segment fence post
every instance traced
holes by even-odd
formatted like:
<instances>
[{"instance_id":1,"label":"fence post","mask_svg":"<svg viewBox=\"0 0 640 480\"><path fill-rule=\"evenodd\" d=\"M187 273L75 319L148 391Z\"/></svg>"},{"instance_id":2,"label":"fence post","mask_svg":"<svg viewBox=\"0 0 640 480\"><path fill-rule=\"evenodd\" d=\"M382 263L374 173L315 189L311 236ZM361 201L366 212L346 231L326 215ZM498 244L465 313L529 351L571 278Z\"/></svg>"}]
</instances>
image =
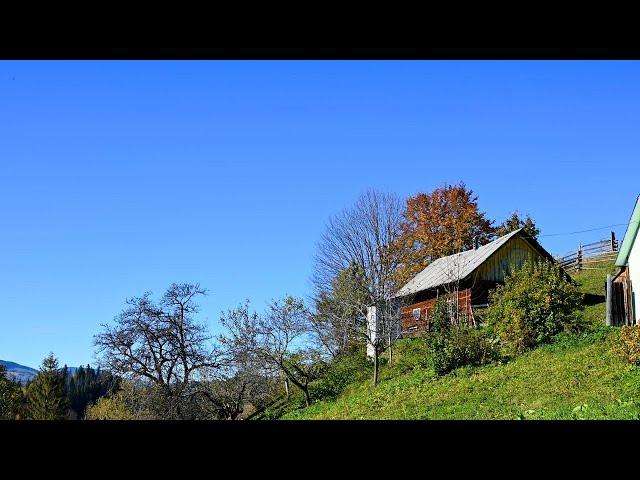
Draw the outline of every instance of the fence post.
<instances>
[{"instance_id":1,"label":"fence post","mask_svg":"<svg viewBox=\"0 0 640 480\"><path fill-rule=\"evenodd\" d=\"M617 249L616 241L615 236L615 234L612 230L611 232L611 251L615 252Z\"/></svg>"},{"instance_id":2,"label":"fence post","mask_svg":"<svg viewBox=\"0 0 640 480\"><path fill-rule=\"evenodd\" d=\"M577 271L580 271L582 266L582 244L580 243L579 247L578 247L576 259L577 267Z\"/></svg>"}]
</instances>

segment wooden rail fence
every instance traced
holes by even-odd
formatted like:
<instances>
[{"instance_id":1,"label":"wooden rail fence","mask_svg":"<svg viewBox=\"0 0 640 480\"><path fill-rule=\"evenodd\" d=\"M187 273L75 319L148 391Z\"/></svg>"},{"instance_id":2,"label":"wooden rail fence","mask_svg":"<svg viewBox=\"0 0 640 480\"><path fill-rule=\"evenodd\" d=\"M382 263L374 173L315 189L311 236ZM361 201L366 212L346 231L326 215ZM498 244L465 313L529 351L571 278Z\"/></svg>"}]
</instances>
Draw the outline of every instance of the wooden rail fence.
<instances>
[{"instance_id":1,"label":"wooden rail fence","mask_svg":"<svg viewBox=\"0 0 640 480\"><path fill-rule=\"evenodd\" d=\"M611 232L610 237L602 240L584 245L580 244L576 251L561 257L556 257L556 259L568 273L584 270L596 269L604 263L609 263L617 256L618 250L618 241L615 237L615 233Z\"/></svg>"}]
</instances>

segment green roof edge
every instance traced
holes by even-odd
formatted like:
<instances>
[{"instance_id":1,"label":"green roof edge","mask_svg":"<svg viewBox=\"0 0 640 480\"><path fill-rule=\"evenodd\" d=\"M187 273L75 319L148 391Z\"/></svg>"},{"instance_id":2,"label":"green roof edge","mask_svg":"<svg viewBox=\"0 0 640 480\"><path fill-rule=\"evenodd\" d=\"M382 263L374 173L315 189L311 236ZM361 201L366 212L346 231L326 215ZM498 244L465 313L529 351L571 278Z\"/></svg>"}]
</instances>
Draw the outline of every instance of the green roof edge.
<instances>
[{"instance_id":1,"label":"green roof edge","mask_svg":"<svg viewBox=\"0 0 640 480\"><path fill-rule=\"evenodd\" d=\"M636 202L627 229L625 233L622 244L617 255L615 265L619 267L622 267L627 265L629 255L640 226L640 195L636 198Z\"/></svg>"}]
</instances>

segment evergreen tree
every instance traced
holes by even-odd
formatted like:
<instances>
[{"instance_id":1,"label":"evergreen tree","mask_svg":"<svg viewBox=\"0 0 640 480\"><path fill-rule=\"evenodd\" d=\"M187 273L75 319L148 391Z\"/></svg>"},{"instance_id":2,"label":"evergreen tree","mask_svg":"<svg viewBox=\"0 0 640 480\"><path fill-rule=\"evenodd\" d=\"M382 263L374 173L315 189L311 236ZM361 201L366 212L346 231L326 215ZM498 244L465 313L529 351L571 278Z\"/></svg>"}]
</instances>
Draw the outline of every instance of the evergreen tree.
<instances>
[{"instance_id":1,"label":"evergreen tree","mask_svg":"<svg viewBox=\"0 0 640 480\"><path fill-rule=\"evenodd\" d=\"M63 385L66 387L69 377L69 373L68 366L65 364L63 368L60 371L62 378Z\"/></svg>"},{"instance_id":2,"label":"evergreen tree","mask_svg":"<svg viewBox=\"0 0 640 480\"><path fill-rule=\"evenodd\" d=\"M109 393L115 392L118 388L116 379L108 372L101 372L100 369L95 370L88 365L78 367L76 371L67 378L66 385L66 393L69 404L72 410L77 414L78 418L83 418L88 405L94 403L101 397Z\"/></svg>"},{"instance_id":3,"label":"evergreen tree","mask_svg":"<svg viewBox=\"0 0 640 480\"><path fill-rule=\"evenodd\" d=\"M18 382L12 380L6 377L6 368L4 365L0 365L0 420L12 420L21 418L24 404L24 397L21 386Z\"/></svg>"},{"instance_id":4,"label":"evergreen tree","mask_svg":"<svg viewBox=\"0 0 640 480\"><path fill-rule=\"evenodd\" d=\"M27 405L29 418L39 420L56 420L65 418L68 411L68 403L65 390L65 383L64 374L58 370L58 362L52 352L43 361L39 373L29 385L27 389Z\"/></svg>"},{"instance_id":5,"label":"evergreen tree","mask_svg":"<svg viewBox=\"0 0 640 480\"><path fill-rule=\"evenodd\" d=\"M514 211L508 219L507 219L495 229L495 235L499 237L521 228L529 235L536 240L540 232L540 230L531 216L527 214L526 217L521 217L517 211Z\"/></svg>"}]
</instances>

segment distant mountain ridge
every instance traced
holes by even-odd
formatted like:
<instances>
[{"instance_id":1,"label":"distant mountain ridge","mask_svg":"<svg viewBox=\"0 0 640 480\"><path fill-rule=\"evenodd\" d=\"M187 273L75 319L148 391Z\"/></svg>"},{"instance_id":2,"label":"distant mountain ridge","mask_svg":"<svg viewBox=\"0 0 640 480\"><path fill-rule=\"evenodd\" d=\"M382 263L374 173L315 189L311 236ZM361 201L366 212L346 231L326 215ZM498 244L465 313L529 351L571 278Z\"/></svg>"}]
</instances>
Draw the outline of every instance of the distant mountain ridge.
<instances>
[{"instance_id":1,"label":"distant mountain ridge","mask_svg":"<svg viewBox=\"0 0 640 480\"><path fill-rule=\"evenodd\" d=\"M26 383L32 380L36 376L38 372L37 370L27 366L21 365L17 363L9 361L0 360L0 364L5 366L7 370L7 377L20 382L21 383Z\"/></svg>"},{"instance_id":2,"label":"distant mountain ridge","mask_svg":"<svg viewBox=\"0 0 640 480\"><path fill-rule=\"evenodd\" d=\"M38 370L30 367L19 364L15 362L0 360L0 365L4 365L7 370L7 376L12 379L24 384L32 380L38 374ZM78 367L67 367L70 374L74 374Z\"/></svg>"}]
</instances>

